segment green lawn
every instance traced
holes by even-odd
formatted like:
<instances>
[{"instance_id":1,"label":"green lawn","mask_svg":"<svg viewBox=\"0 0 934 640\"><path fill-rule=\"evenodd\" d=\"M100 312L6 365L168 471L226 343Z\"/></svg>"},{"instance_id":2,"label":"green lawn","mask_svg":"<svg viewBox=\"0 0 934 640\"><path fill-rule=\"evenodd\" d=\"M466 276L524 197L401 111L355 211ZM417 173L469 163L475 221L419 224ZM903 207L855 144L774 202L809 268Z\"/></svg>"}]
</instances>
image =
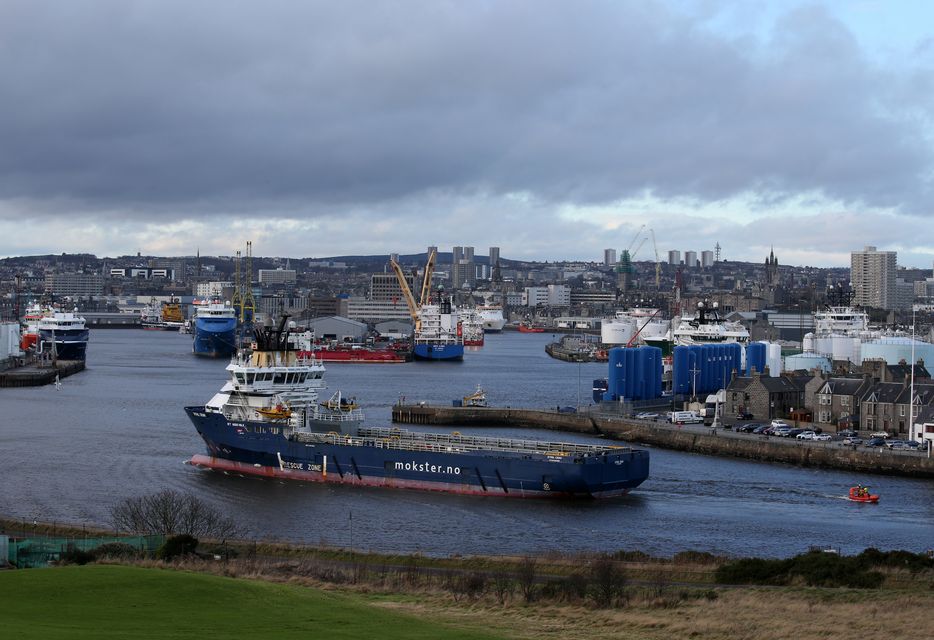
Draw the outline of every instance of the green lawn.
<instances>
[{"instance_id":1,"label":"green lawn","mask_svg":"<svg viewBox=\"0 0 934 640\"><path fill-rule=\"evenodd\" d=\"M84 566L0 572L0 634L6 638L131 638L135 640L187 638L303 638L444 638L449 640L500 637L475 629L454 628L375 607L352 595L336 594L310 588L184 572L119 566L92 565Z\"/></svg>"}]
</instances>

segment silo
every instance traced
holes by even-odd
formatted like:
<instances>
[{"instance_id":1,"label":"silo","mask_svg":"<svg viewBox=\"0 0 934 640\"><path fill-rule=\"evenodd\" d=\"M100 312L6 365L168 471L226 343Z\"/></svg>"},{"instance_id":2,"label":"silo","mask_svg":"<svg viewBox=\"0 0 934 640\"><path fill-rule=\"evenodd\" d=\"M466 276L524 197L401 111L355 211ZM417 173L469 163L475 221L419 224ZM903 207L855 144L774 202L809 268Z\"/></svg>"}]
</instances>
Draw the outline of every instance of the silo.
<instances>
[{"instance_id":1,"label":"silo","mask_svg":"<svg viewBox=\"0 0 934 640\"><path fill-rule=\"evenodd\" d=\"M690 366L691 348L686 346L675 346L673 350L672 370L673 382L673 393L680 394L690 393L691 388L690 375Z\"/></svg>"},{"instance_id":2,"label":"silo","mask_svg":"<svg viewBox=\"0 0 934 640\"><path fill-rule=\"evenodd\" d=\"M614 348L609 351L609 360L606 399L613 401L619 400L620 395L620 380L624 365L623 361L625 349L621 348Z\"/></svg>"},{"instance_id":3,"label":"silo","mask_svg":"<svg viewBox=\"0 0 934 640\"><path fill-rule=\"evenodd\" d=\"M767 353L767 344L760 342L755 342L747 345L746 350L746 375L750 376L753 368L761 374L766 365Z\"/></svg>"},{"instance_id":4,"label":"silo","mask_svg":"<svg viewBox=\"0 0 934 640\"><path fill-rule=\"evenodd\" d=\"M627 318L614 318L612 319L605 319L601 324L601 339L602 343L610 345L626 345L630 341L636 330L634 320Z\"/></svg>"},{"instance_id":5,"label":"silo","mask_svg":"<svg viewBox=\"0 0 934 640\"><path fill-rule=\"evenodd\" d=\"M662 374L663 370L662 355L662 349L655 347L642 347L647 350L649 363L651 385L649 391L648 397L654 399L662 396Z\"/></svg>"},{"instance_id":6,"label":"silo","mask_svg":"<svg viewBox=\"0 0 934 640\"><path fill-rule=\"evenodd\" d=\"M781 350L780 345L776 344L768 343L767 362L770 372L770 377L776 377L780 376L782 367Z\"/></svg>"},{"instance_id":7,"label":"silo","mask_svg":"<svg viewBox=\"0 0 934 640\"><path fill-rule=\"evenodd\" d=\"M791 355L785 358L785 370L793 371L798 370L803 370L810 371L817 368L825 372L831 371L831 363L828 357L813 353L802 353Z\"/></svg>"},{"instance_id":8,"label":"silo","mask_svg":"<svg viewBox=\"0 0 934 640\"><path fill-rule=\"evenodd\" d=\"M635 390L636 382L639 373L636 364L636 358L637 356L636 349L629 348L624 349L625 355L625 359L624 374L625 378L624 387L624 397L628 399L635 399Z\"/></svg>"}]
</instances>

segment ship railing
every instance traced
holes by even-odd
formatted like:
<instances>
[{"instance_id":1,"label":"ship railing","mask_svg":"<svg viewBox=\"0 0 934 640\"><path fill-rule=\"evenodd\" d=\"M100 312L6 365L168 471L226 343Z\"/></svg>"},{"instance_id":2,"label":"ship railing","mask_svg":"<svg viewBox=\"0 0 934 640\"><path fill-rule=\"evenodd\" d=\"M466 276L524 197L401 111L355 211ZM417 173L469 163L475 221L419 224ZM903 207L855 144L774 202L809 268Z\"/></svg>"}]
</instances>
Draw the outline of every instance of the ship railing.
<instances>
[{"instance_id":1,"label":"ship railing","mask_svg":"<svg viewBox=\"0 0 934 640\"><path fill-rule=\"evenodd\" d=\"M356 446L371 446L379 448L442 453L457 453L473 451L489 451L546 455L556 457L565 457L585 455L601 455L605 453L620 453L631 449L628 447L540 441L451 434L436 434L406 431L387 428L361 428L357 437L335 433L296 433L297 440Z\"/></svg>"}]
</instances>

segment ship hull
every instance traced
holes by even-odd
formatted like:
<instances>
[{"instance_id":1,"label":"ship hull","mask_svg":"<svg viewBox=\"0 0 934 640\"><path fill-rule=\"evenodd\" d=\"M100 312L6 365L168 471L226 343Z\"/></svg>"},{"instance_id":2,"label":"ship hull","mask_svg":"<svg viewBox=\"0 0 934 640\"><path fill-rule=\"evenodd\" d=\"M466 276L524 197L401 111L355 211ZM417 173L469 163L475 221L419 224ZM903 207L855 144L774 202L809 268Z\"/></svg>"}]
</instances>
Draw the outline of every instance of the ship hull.
<instances>
[{"instance_id":1,"label":"ship hull","mask_svg":"<svg viewBox=\"0 0 934 640\"><path fill-rule=\"evenodd\" d=\"M481 451L451 453L397 449L349 444L311 443L289 439L278 429L270 429L268 423L229 423L221 414L205 412L203 407L187 407L186 411L207 446L208 455L196 455L189 462L200 467L255 476L369 486L430 490L459 494L516 497L611 497L625 495L648 477L649 453L643 450L628 450L610 455L578 458L571 462L559 462L543 457L538 459L516 454Z\"/></svg>"},{"instance_id":2,"label":"ship hull","mask_svg":"<svg viewBox=\"0 0 934 640\"><path fill-rule=\"evenodd\" d=\"M325 363L381 363L396 364L406 362L405 353L387 349L319 349L312 351L299 352L305 357L313 357Z\"/></svg>"},{"instance_id":3,"label":"ship hull","mask_svg":"<svg viewBox=\"0 0 934 640\"><path fill-rule=\"evenodd\" d=\"M89 329L80 329L58 330L54 331L41 329L39 333L39 340L43 343L42 350L49 353L52 349L51 344L54 340L56 357L62 360L73 360L84 361L86 357L86 352L89 335Z\"/></svg>"},{"instance_id":4,"label":"ship hull","mask_svg":"<svg viewBox=\"0 0 934 640\"><path fill-rule=\"evenodd\" d=\"M236 350L236 319L230 319L222 322L214 320L207 322L195 321L195 327L192 350L195 355L205 357L230 357Z\"/></svg>"},{"instance_id":5,"label":"ship hull","mask_svg":"<svg viewBox=\"0 0 934 640\"><path fill-rule=\"evenodd\" d=\"M425 344L422 343L413 345L413 358L420 360L463 360L464 349L462 344Z\"/></svg>"}]
</instances>

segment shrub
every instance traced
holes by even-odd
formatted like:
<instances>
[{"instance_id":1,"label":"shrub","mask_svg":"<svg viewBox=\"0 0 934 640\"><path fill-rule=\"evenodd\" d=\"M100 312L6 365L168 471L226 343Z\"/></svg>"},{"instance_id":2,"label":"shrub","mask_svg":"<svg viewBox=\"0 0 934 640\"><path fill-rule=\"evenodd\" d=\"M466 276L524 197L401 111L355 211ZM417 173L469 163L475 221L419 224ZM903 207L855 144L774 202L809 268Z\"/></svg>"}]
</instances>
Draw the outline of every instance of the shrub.
<instances>
[{"instance_id":1,"label":"shrub","mask_svg":"<svg viewBox=\"0 0 934 640\"><path fill-rule=\"evenodd\" d=\"M625 572L615 561L608 557L604 557L596 560L590 565L591 593L595 603L598 607L605 608L611 606L621 593L626 582Z\"/></svg>"},{"instance_id":2,"label":"shrub","mask_svg":"<svg viewBox=\"0 0 934 640\"><path fill-rule=\"evenodd\" d=\"M675 554L672 558L672 563L681 564L716 564L723 559L709 552L689 551L684 551Z\"/></svg>"},{"instance_id":3,"label":"shrub","mask_svg":"<svg viewBox=\"0 0 934 640\"><path fill-rule=\"evenodd\" d=\"M65 550L59 555L59 562L63 564L71 564L84 565L94 560L95 558L92 552L82 550L78 548L73 544L68 544Z\"/></svg>"},{"instance_id":4,"label":"shrub","mask_svg":"<svg viewBox=\"0 0 934 640\"><path fill-rule=\"evenodd\" d=\"M784 560L753 558L743 559L725 564L716 570L715 579L720 584L788 585L794 578L801 578L808 586L866 588L878 588L884 580L884 575L868 569L869 563L859 556L849 557L815 551Z\"/></svg>"},{"instance_id":5,"label":"shrub","mask_svg":"<svg viewBox=\"0 0 934 640\"><path fill-rule=\"evenodd\" d=\"M182 534L167 538L165 542L156 550L156 557L163 560L170 560L179 557L193 554L197 548L198 540L192 536L187 534Z\"/></svg>"}]
</instances>

